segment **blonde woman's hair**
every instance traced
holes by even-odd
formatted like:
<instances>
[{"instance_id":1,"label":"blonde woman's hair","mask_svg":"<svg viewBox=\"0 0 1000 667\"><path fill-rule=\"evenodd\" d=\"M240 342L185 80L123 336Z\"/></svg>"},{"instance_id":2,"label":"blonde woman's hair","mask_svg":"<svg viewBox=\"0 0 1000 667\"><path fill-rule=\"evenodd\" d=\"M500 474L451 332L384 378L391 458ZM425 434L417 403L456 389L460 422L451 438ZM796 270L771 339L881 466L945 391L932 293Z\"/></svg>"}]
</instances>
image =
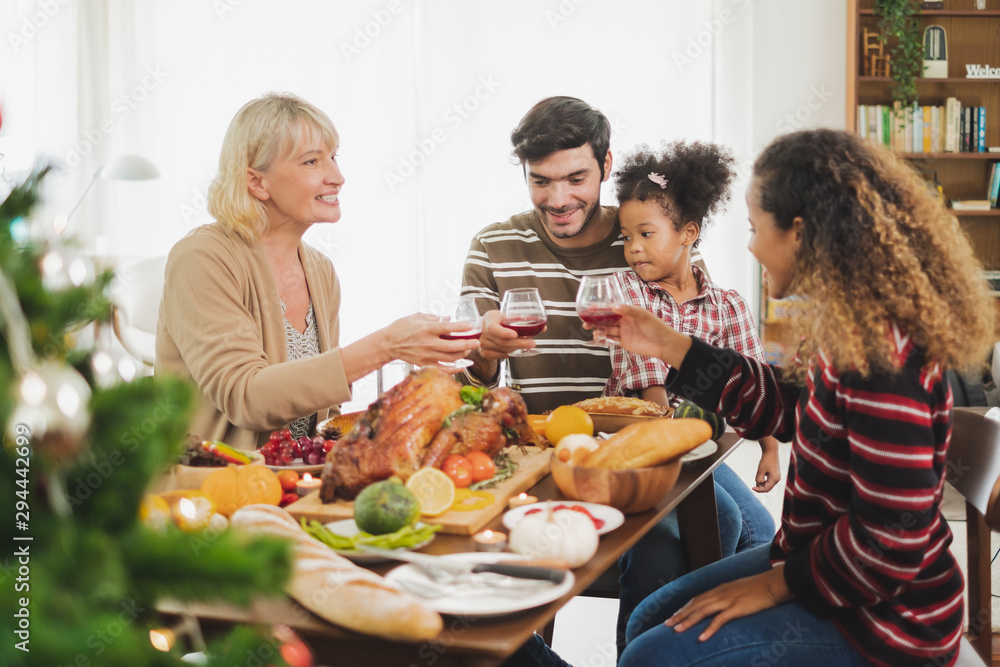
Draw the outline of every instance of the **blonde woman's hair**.
<instances>
[{"instance_id":1,"label":"blonde woman's hair","mask_svg":"<svg viewBox=\"0 0 1000 667\"><path fill-rule=\"evenodd\" d=\"M250 193L247 184L248 168L266 172L276 159L289 157L297 153L302 145L320 138L334 151L340 142L331 120L318 108L292 94L269 93L244 105L233 118L226 133L220 155L218 173L209 188L208 199L209 211L224 229L235 233L248 242L257 239L267 229L268 221L265 205Z\"/></svg>"},{"instance_id":2,"label":"blonde woman's hair","mask_svg":"<svg viewBox=\"0 0 1000 667\"><path fill-rule=\"evenodd\" d=\"M803 298L794 310L793 327L804 344L800 352L807 356L821 351L839 371L894 373L899 364L891 338L894 325L918 345L927 364L938 363L945 369L980 370L994 341L994 308L981 266L959 224L910 165L889 152L846 132L820 129L780 136L765 149L753 166L759 207L773 215L778 229L791 229L796 218L802 219L802 240L797 253L788 292Z\"/></svg>"}]
</instances>

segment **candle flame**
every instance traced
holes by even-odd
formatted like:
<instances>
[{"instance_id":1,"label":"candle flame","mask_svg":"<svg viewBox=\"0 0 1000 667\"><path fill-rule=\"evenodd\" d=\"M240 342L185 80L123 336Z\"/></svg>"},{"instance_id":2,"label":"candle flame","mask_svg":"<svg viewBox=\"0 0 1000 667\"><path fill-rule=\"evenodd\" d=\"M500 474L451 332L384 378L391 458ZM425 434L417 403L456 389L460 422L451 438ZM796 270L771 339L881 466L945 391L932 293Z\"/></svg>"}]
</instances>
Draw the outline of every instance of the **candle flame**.
<instances>
[{"instance_id":1,"label":"candle flame","mask_svg":"<svg viewBox=\"0 0 1000 667\"><path fill-rule=\"evenodd\" d=\"M303 482L308 483L312 481L313 479L310 473L306 472L303 476Z\"/></svg>"},{"instance_id":2,"label":"candle flame","mask_svg":"<svg viewBox=\"0 0 1000 667\"><path fill-rule=\"evenodd\" d=\"M493 536L493 531L489 529L483 531L482 536L485 539L491 539Z\"/></svg>"},{"instance_id":3,"label":"candle flame","mask_svg":"<svg viewBox=\"0 0 1000 667\"><path fill-rule=\"evenodd\" d=\"M196 515L196 508L194 503L189 498L183 498L179 500L178 509L183 516L189 519L194 519Z\"/></svg>"},{"instance_id":4,"label":"candle flame","mask_svg":"<svg viewBox=\"0 0 1000 667\"><path fill-rule=\"evenodd\" d=\"M165 652L170 651L174 642L174 635L172 631L165 628L159 629L151 629L149 632L150 641L153 647L160 651Z\"/></svg>"}]
</instances>

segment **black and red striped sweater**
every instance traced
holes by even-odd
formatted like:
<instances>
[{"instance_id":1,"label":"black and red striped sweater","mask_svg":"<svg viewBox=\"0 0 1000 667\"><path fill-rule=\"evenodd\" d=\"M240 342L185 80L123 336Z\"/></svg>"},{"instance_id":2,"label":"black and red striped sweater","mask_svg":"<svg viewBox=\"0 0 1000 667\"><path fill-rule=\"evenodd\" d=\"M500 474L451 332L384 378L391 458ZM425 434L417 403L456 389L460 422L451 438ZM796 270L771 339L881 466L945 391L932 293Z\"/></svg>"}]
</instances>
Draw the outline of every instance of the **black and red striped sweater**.
<instances>
[{"instance_id":1,"label":"black and red striped sweater","mask_svg":"<svg viewBox=\"0 0 1000 667\"><path fill-rule=\"evenodd\" d=\"M940 511L951 430L952 393L938 365L926 362L922 351L906 336L894 331L900 371L895 374L870 375L866 380L856 373L835 371L821 355L811 363L805 387L781 382L773 368L730 351L695 340L679 371L670 380L666 390L683 395L703 407L723 413L739 434L755 440L767 435L793 442L780 528L771 546L771 564L784 563L784 578L794 597L818 613L831 617L848 639L872 664L899 667L954 664L963 626L963 578L948 548L952 534Z\"/></svg>"}]
</instances>

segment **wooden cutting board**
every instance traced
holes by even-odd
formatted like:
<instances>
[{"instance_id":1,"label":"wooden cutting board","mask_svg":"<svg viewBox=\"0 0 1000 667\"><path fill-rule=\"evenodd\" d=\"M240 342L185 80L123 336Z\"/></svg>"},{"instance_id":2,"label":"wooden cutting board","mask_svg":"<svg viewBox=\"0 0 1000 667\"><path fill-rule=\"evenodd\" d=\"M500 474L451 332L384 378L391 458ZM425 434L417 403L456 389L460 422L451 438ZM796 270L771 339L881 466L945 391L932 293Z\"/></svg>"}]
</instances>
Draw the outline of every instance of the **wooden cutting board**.
<instances>
[{"instance_id":1,"label":"wooden cutting board","mask_svg":"<svg viewBox=\"0 0 1000 667\"><path fill-rule=\"evenodd\" d=\"M490 506L474 511L450 511L438 517L420 519L426 523L441 524L443 533L462 535L473 535L508 507L509 499L533 486L550 472L550 459L553 449L540 450L535 447L527 447L524 455L515 447L507 451L512 459L518 463L518 470L511 478L488 490L496 498ZM322 503L317 490L285 508L297 519L303 517L309 520L314 519L323 523L354 518L354 505L352 501L341 501L326 504Z\"/></svg>"}]
</instances>

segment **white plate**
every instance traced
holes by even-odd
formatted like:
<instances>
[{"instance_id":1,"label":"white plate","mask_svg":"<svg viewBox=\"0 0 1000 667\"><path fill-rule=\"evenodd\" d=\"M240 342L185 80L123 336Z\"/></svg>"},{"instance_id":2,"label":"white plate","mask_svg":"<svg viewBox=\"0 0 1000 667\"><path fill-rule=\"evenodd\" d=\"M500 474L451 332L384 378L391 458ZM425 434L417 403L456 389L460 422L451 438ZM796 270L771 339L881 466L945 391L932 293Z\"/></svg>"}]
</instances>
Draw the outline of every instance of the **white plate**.
<instances>
[{"instance_id":1,"label":"white plate","mask_svg":"<svg viewBox=\"0 0 1000 667\"><path fill-rule=\"evenodd\" d=\"M324 524L330 531L338 535L349 538L354 536L361 532L353 518ZM390 560L382 556L360 551L350 550L332 549L332 550L356 563L375 563ZM432 534L431 538L423 542L401 550L406 551L411 551L419 549L430 543L434 538L436 534ZM424 527L423 523L418 522L415 527Z\"/></svg>"},{"instance_id":2,"label":"white plate","mask_svg":"<svg viewBox=\"0 0 1000 667\"><path fill-rule=\"evenodd\" d=\"M510 530L526 515L528 511L534 509L547 510L549 506L562 505L579 505L583 507L595 517L604 521L604 525L597 531L598 535L603 535L621 526L624 522L624 513L612 507L600 504L566 500L564 501L548 501L526 505L507 511L502 518L503 525Z\"/></svg>"},{"instance_id":3,"label":"white plate","mask_svg":"<svg viewBox=\"0 0 1000 667\"><path fill-rule=\"evenodd\" d=\"M699 460L715 453L718 449L718 444L713 440L708 440L684 455L681 458L682 463L692 461Z\"/></svg>"},{"instance_id":4,"label":"white plate","mask_svg":"<svg viewBox=\"0 0 1000 667\"><path fill-rule=\"evenodd\" d=\"M322 472L324 465L323 463L314 465L302 464L293 464L282 466L267 465L266 467L275 472L280 472L283 470L291 470L300 473L315 473Z\"/></svg>"},{"instance_id":5,"label":"white plate","mask_svg":"<svg viewBox=\"0 0 1000 667\"><path fill-rule=\"evenodd\" d=\"M504 615L536 607L557 600L572 589L575 579L572 572L568 571L566 577L562 583L536 590L524 591L523 595L514 596L507 592L491 596L488 587L476 587L465 590L460 594L446 595L434 598L421 598L427 606L439 613L470 617L488 617ZM407 590L401 582L411 581L418 585L432 583L424 574L411 565L405 564L392 570L385 575L385 580L391 585L401 590ZM441 556L441 558L469 562L490 562L522 559L522 556L510 553L471 552Z\"/></svg>"}]
</instances>

